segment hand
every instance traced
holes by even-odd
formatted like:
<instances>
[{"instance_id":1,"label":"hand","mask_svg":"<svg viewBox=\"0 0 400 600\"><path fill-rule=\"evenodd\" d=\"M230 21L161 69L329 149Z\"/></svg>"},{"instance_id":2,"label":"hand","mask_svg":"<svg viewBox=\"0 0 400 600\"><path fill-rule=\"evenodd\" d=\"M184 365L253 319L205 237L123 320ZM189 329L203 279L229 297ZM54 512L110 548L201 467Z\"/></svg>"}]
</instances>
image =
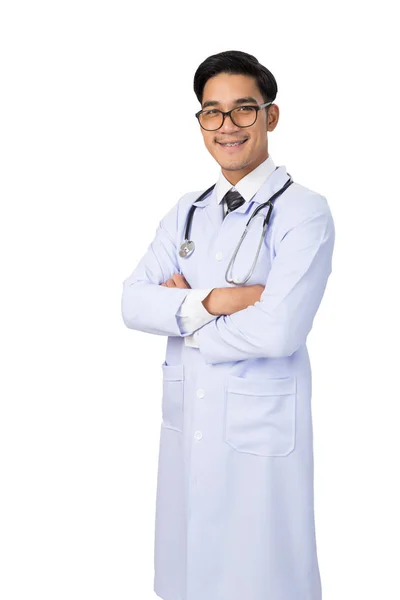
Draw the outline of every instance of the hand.
<instances>
[{"instance_id":1,"label":"hand","mask_svg":"<svg viewBox=\"0 0 400 600\"><path fill-rule=\"evenodd\" d=\"M184 276L178 273L175 273L172 278L161 284L159 285L172 288L186 288L191 289L190 285L189 285Z\"/></svg>"},{"instance_id":2,"label":"hand","mask_svg":"<svg viewBox=\"0 0 400 600\"><path fill-rule=\"evenodd\" d=\"M230 315L251 305L260 300L262 294L266 286L259 284L255 284L248 286L227 287L221 288L214 288L206 298L202 302L207 311L211 314L216 315Z\"/></svg>"}]
</instances>

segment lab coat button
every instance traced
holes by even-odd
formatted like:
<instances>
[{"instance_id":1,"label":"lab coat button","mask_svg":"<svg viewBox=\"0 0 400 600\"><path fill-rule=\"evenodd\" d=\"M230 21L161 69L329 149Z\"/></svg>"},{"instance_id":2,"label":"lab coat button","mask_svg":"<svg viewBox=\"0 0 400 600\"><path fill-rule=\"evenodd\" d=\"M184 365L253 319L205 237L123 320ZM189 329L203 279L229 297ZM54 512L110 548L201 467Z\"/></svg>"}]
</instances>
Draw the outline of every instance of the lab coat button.
<instances>
[{"instance_id":1,"label":"lab coat button","mask_svg":"<svg viewBox=\"0 0 400 600\"><path fill-rule=\"evenodd\" d=\"M202 432L200 431L196 431L194 434L194 438L197 440L201 440L202 438Z\"/></svg>"},{"instance_id":2,"label":"lab coat button","mask_svg":"<svg viewBox=\"0 0 400 600\"><path fill-rule=\"evenodd\" d=\"M223 254L220 250L219 252L217 252L215 256L217 261L218 261L222 260L223 256Z\"/></svg>"},{"instance_id":3,"label":"lab coat button","mask_svg":"<svg viewBox=\"0 0 400 600\"><path fill-rule=\"evenodd\" d=\"M203 398L205 394L203 389L198 389L197 392L197 397L199 398Z\"/></svg>"},{"instance_id":4,"label":"lab coat button","mask_svg":"<svg viewBox=\"0 0 400 600\"><path fill-rule=\"evenodd\" d=\"M235 283L239 283L240 282L240 278L237 276L236 275L233 279L233 280Z\"/></svg>"}]
</instances>

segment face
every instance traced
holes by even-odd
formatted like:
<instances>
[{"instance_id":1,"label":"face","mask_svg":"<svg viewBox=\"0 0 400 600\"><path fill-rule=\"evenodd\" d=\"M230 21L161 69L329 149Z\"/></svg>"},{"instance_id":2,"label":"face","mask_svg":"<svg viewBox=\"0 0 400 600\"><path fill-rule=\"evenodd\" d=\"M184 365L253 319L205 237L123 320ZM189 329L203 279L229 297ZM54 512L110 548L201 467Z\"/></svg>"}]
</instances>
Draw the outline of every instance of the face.
<instances>
[{"instance_id":1,"label":"face","mask_svg":"<svg viewBox=\"0 0 400 600\"><path fill-rule=\"evenodd\" d=\"M268 158L268 142L267 131L274 131L279 118L279 108L275 103L258 111L256 123L249 127L237 127L229 117L225 117L223 126L215 131L207 131L200 127L205 145L210 153L221 167L222 172L226 179L233 185ZM225 111L241 106L261 104L265 102L253 76L221 73L207 80L203 92L202 109L219 109ZM244 141L244 143L236 147L225 147L222 143ZM252 97L254 101L236 101L240 99Z\"/></svg>"}]
</instances>

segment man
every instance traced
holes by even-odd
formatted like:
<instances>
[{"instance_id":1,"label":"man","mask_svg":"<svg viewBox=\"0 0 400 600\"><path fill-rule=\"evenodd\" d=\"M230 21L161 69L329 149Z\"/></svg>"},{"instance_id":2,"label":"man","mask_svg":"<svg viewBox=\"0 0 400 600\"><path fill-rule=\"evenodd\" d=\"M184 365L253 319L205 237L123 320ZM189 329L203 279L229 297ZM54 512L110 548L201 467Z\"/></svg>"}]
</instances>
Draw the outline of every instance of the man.
<instances>
[{"instance_id":1,"label":"man","mask_svg":"<svg viewBox=\"0 0 400 600\"><path fill-rule=\"evenodd\" d=\"M123 282L122 315L127 327L168 337L166 359L162 366L163 390L156 514L154 591L165 600L321 600L321 586L314 529L311 373L306 341L331 272L334 241L333 219L325 197L292 181L284 166L276 167L268 151L268 134L278 124L279 108L274 102L278 88L272 74L251 55L235 50L212 55L197 68L193 88L202 107L197 116L205 145L221 168L217 184L196 205L188 238L195 244L193 252L181 251L189 211L200 192L186 193L162 219L152 243L132 274ZM230 273L228 265L252 212L278 191L264 236L262 228L268 205L252 220ZM251 271L261 235L262 242L257 260Z\"/></svg>"}]
</instances>

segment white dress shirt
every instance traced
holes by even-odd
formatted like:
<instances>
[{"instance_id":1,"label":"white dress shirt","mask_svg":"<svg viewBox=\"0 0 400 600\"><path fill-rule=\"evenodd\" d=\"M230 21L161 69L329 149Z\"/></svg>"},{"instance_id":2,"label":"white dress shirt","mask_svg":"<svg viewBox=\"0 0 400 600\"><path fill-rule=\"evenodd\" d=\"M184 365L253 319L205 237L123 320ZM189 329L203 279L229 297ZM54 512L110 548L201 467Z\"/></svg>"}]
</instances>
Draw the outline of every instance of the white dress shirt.
<instances>
[{"instance_id":1,"label":"white dress shirt","mask_svg":"<svg viewBox=\"0 0 400 600\"><path fill-rule=\"evenodd\" d=\"M191 335L185 337L185 345L197 348L199 348L196 338L197 330L207 323L214 319L220 315L213 315L207 311L202 302L214 288L209 288L205 289L194 289L188 292L186 297L177 313L179 327L184 332L193 331ZM216 199L218 204L220 204L227 192L231 189L238 191L245 200L245 202L249 202L274 170L277 167L270 156L252 171L245 176L234 186L227 180L221 170L216 186ZM224 202L223 208L225 217L227 209L226 201Z\"/></svg>"}]
</instances>

